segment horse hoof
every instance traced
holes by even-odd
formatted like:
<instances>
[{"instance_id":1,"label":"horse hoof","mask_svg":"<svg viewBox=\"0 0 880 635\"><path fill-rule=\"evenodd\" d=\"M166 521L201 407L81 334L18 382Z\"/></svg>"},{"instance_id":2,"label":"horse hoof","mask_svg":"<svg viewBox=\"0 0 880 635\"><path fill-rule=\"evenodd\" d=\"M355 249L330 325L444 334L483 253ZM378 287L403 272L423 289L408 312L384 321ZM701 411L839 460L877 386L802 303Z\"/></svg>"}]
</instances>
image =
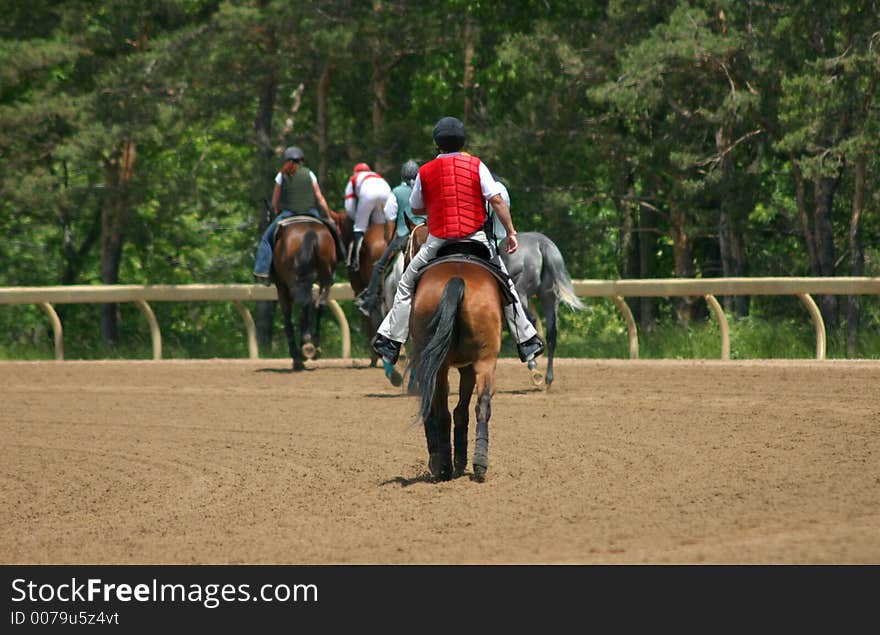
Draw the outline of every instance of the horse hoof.
<instances>
[{"instance_id":1,"label":"horse hoof","mask_svg":"<svg viewBox=\"0 0 880 635\"><path fill-rule=\"evenodd\" d=\"M451 479L452 466L449 457L444 457L441 453L430 454L429 461L429 472L438 480L446 481Z\"/></svg>"},{"instance_id":2,"label":"horse hoof","mask_svg":"<svg viewBox=\"0 0 880 635\"><path fill-rule=\"evenodd\" d=\"M389 374L387 375L390 382L394 387L400 387L403 382L403 378L401 374L397 370L392 368Z\"/></svg>"},{"instance_id":3,"label":"horse hoof","mask_svg":"<svg viewBox=\"0 0 880 635\"><path fill-rule=\"evenodd\" d=\"M294 360L292 366L293 371L304 371L305 367L304 363L300 360Z\"/></svg>"},{"instance_id":4,"label":"horse hoof","mask_svg":"<svg viewBox=\"0 0 880 635\"><path fill-rule=\"evenodd\" d=\"M487 467L474 464L474 477L476 481L480 482L484 482L486 477Z\"/></svg>"},{"instance_id":5,"label":"horse hoof","mask_svg":"<svg viewBox=\"0 0 880 635\"><path fill-rule=\"evenodd\" d=\"M544 386L544 375L540 372L535 370L531 372L531 380L534 385L538 387Z\"/></svg>"}]
</instances>

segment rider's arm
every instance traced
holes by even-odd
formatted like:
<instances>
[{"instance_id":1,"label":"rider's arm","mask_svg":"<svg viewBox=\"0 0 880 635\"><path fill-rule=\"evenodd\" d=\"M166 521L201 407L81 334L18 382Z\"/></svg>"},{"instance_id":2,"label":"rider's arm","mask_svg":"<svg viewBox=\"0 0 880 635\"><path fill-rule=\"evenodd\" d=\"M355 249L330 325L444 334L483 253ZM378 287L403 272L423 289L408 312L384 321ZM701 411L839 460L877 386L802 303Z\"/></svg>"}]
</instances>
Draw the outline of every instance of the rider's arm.
<instances>
[{"instance_id":1,"label":"rider's arm","mask_svg":"<svg viewBox=\"0 0 880 635\"><path fill-rule=\"evenodd\" d=\"M507 249L508 253L514 253L518 247L517 234L514 228L508 205L505 202L500 194L495 194L488 201L507 233L507 240L508 244Z\"/></svg>"},{"instance_id":2,"label":"rider's arm","mask_svg":"<svg viewBox=\"0 0 880 635\"><path fill-rule=\"evenodd\" d=\"M392 193L389 194L383 207L383 211L386 223L385 224L385 241L390 244L396 232L398 210L397 197Z\"/></svg>"},{"instance_id":3,"label":"rider's arm","mask_svg":"<svg viewBox=\"0 0 880 635\"><path fill-rule=\"evenodd\" d=\"M281 186L276 183L274 187L272 199L272 207L275 215L277 216L280 212L279 208L279 204L281 193Z\"/></svg>"},{"instance_id":4,"label":"rider's arm","mask_svg":"<svg viewBox=\"0 0 880 635\"><path fill-rule=\"evenodd\" d=\"M313 185L314 194L317 202L324 213L327 219L333 219L328 205L323 195L320 187L316 180L315 182L314 180Z\"/></svg>"}]
</instances>

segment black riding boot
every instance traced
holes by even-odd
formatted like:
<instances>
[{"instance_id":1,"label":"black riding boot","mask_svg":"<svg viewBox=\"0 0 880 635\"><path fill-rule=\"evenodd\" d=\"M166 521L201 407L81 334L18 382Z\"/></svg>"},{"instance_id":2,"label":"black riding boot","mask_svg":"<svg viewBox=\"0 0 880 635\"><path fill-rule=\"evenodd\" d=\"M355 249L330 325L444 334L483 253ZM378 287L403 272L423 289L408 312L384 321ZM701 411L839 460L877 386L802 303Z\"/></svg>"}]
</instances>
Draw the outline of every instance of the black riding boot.
<instances>
[{"instance_id":1,"label":"black riding boot","mask_svg":"<svg viewBox=\"0 0 880 635\"><path fill-rule=\"evenodd\" d=\"M354 232L354 237L350 246L347 261L347 266L350 271L357 271L359 268L359 252L364 236L364 232Z\"/></svg>"}]
</instances>

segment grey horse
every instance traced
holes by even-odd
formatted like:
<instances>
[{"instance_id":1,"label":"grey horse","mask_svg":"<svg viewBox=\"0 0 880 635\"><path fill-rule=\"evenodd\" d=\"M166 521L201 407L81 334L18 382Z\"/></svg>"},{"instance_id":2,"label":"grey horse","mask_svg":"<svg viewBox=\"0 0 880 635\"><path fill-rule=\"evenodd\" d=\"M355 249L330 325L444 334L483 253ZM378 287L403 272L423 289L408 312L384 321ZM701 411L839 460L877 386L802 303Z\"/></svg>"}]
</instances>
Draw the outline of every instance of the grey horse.
<instances>
[{"instance_id":1,"label":"grey horse","mask_svg":"<svg viewBox=\"0 0 880 635\"><path fill-rule=\"evenodd\" d=\"M549 390L554 378L553 363L557 339L557 315L560 301L573 310L583 310L585 306L576 295L559 248L545 235L538 232L523 232L517 234L518 248L514 254L507 254L504 249L498 249L508 271L513 280L522 305L532 323L537 326L537 318L529 309L528 299L535 296L539 299L543 310L545 321L547 369L544 378L544 382ZM535 364L534 360L529 363L529 368L534 372Z\"/></svg>"},{"instance_id":2,"label":"grey horse","mask_svg":"<svg viewBox=\"0 0 880 635\"><path fill-rule=\"evenodd\" d=\"M585 308L580 299L576 296L561 253L556 245L544 234L537 232L518 233L518 250L513 254L507 254L503 248L499 249L508 271L513 280L523 307L532 323L537 326L537 318L529 309L528 299L535 296L540 300L545 318L547 370L543 376L536 372L536 361L528 363L536 384L545 384L548 390L554 379L553 362L557 339L557 315L560 301L573 310L581 310ZM391 306L398 282L403 272L404 257L402 253L394 259L391 269L384 282L384 312ZM401 374L386 363L385 373L395 386L402 383ZM412 384L408 388L414 390Z\"/></svg>"}]
</instances>

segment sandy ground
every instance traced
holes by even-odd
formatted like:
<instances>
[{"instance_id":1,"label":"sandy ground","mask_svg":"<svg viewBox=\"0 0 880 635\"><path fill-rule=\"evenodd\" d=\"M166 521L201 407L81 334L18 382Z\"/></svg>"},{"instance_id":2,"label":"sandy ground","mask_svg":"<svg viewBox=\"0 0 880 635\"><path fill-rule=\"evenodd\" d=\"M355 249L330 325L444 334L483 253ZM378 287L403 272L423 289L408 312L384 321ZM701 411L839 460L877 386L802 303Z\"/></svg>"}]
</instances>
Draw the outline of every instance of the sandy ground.
<instances>
[{"instance_id":1,"label":"sandy ground","mask_svg":"<svg viewBox=\"0 0 880 635\"><path fill-rule=\"evenodd\" d=\"M499 362L498 391L492 404L490 467L487 482L478 483L467 476L440 484L427 477L424 433L413 421L416 403L386 382L380 370L326 364L315 370L291 375L284 359L149 362L0 362L0 501L0 563L281 563L286 564L509 563L880 563L880 362L774 361L767 362L558 360L556 384L549 393L534 388L524 367L512 359Z\"/></svg>"}]
</instances>

